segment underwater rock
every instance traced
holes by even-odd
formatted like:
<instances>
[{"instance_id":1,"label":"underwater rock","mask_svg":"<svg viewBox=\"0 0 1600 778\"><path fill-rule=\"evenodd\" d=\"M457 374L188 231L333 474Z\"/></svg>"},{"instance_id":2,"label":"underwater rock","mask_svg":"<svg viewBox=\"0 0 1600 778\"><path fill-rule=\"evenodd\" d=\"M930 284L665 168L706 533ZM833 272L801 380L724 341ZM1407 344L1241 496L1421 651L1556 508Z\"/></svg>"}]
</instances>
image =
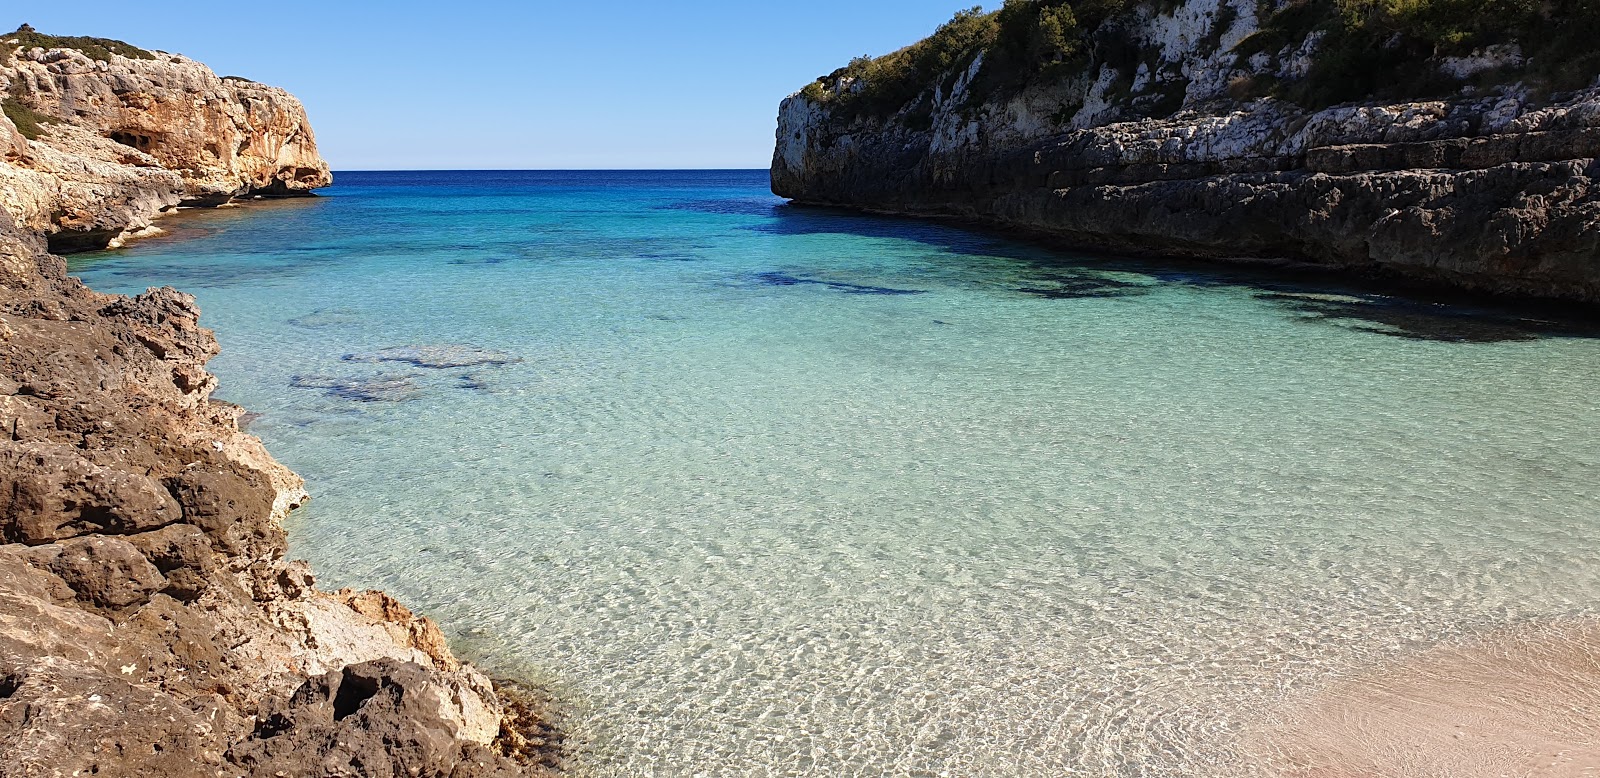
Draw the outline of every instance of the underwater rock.
<instances>
[{"instance_id":1,"label":"underwater rock","mask_svg":"<svg viewBox=\"0 0 1600 778\"><path fill-rule=\"evenodd\" d=\"M351 377L316 375L296 375L291 377L290 385L296 388L324 390L329 396L361 402L400 402L412 399L420 393L420 389L413 383L413 375L379 375L363 377Z\"/></svg>"},{"instance_id":2,"label":"underwater rock","mask_svg":"<svg viewBox=\"0 0 1600 778\"><path fill-rule=\"evenodd\" d=\"M343 359L348 362L366 363L399 362L426 369L445 369L481 366L500 366L522 362L521 358L501 352L468 345L448 344L388 348L370 352L348 354Z\"/></svg>"}]
</instances>

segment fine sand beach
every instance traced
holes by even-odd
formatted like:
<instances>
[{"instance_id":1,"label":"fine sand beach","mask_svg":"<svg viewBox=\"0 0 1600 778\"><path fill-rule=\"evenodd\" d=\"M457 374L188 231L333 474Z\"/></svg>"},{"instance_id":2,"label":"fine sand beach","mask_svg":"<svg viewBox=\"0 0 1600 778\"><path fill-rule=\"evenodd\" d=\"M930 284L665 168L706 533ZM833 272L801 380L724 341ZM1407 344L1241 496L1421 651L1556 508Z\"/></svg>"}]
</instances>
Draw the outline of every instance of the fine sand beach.
<instances>
[{"instance_id":1,"label":"fine sand beach","mask_svg":"<svg viewBox=\"0 0 1600 778\"><path fill-rule=\"evenodd\" d=\"M1600 626L1589 618L1510 628L1417 654L1336 682L1312 693L1295 695L1246 729L1245 740L1270 774L1298 776L1588 776L1600 771Z\"/></svg>"}]
</instances>

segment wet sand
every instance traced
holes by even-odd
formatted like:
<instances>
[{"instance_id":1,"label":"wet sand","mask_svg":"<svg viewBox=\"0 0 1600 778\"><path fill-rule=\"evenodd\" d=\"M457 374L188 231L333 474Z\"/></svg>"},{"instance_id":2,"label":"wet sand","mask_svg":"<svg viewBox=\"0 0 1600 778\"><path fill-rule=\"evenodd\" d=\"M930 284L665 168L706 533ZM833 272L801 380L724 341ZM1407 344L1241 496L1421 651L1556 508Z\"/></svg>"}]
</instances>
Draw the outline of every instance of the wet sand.
<instances>
[{"instance_id":1,"label":"wet sand","mask_svg":"<svg viewBox=\"0 0 1600 778\"><path fill-rule=\"evenodd\" d=\"M1466 643L1436 648L1380 669L1288 701L1245 730L1244 743L1274 775L1302 778L1467 778L1513 776L1560 778L1600 775L1600 620L1590 619L1523 627L1499 632Z\"/></svg>"}]
</instances>

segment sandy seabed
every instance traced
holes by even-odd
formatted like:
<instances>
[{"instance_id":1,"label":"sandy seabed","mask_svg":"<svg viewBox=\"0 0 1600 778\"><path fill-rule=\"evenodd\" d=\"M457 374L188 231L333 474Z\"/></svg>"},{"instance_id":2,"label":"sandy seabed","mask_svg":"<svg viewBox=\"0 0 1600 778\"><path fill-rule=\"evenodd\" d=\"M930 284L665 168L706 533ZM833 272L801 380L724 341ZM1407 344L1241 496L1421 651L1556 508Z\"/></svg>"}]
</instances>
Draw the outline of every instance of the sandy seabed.
<instances>
[{"instance_id":1,"label":"sandy seabed","mask_svg":"<svg viewBox=\"0 0 1600 778\"><path fill-rule=\"evenodd\" d=\"M1549 778L1600 776L1600 620L1586 618L1502 630L1466 643L1437 648L1289 701L1246 729L1245 743L1271 774L1306 778L1469 778L1511 776Z\"/></svg>"}]
</instances>

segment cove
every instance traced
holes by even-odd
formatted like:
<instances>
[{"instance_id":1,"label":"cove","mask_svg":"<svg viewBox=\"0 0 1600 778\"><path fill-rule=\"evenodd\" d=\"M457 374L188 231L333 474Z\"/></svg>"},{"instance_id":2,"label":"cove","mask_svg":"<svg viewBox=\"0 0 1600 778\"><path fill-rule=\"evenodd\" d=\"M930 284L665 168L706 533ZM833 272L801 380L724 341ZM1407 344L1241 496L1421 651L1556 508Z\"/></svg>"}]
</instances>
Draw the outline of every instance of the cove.
<instances>
[{"instance_id":1,"label":"cove","mask_svg":"<svg viewBox=\"0 0 1600 778\"><path fill-rule=\"evenodd\" d=\"M226 398L259 413L250 429L307 481L315 500L291 519L292 546L331 584L382 587L440 619L463 654L499 673L536 679L566 700L581 773L596 775L1250 775L1255 768L1240 730L1293 692L1335 684L1375 663L1519 624L1592 615L1600 596L1600 343L1585 326L1509 310L1466 309L1227 270L1066 254L948 226L790 206L767 194L765 173L344 173L326 197L186 215L165 223L172 236L74 260L72 270L97 290L131 292L168 283L196 295L225 350L212 364Z\"/></svg>"}]
</instances>

